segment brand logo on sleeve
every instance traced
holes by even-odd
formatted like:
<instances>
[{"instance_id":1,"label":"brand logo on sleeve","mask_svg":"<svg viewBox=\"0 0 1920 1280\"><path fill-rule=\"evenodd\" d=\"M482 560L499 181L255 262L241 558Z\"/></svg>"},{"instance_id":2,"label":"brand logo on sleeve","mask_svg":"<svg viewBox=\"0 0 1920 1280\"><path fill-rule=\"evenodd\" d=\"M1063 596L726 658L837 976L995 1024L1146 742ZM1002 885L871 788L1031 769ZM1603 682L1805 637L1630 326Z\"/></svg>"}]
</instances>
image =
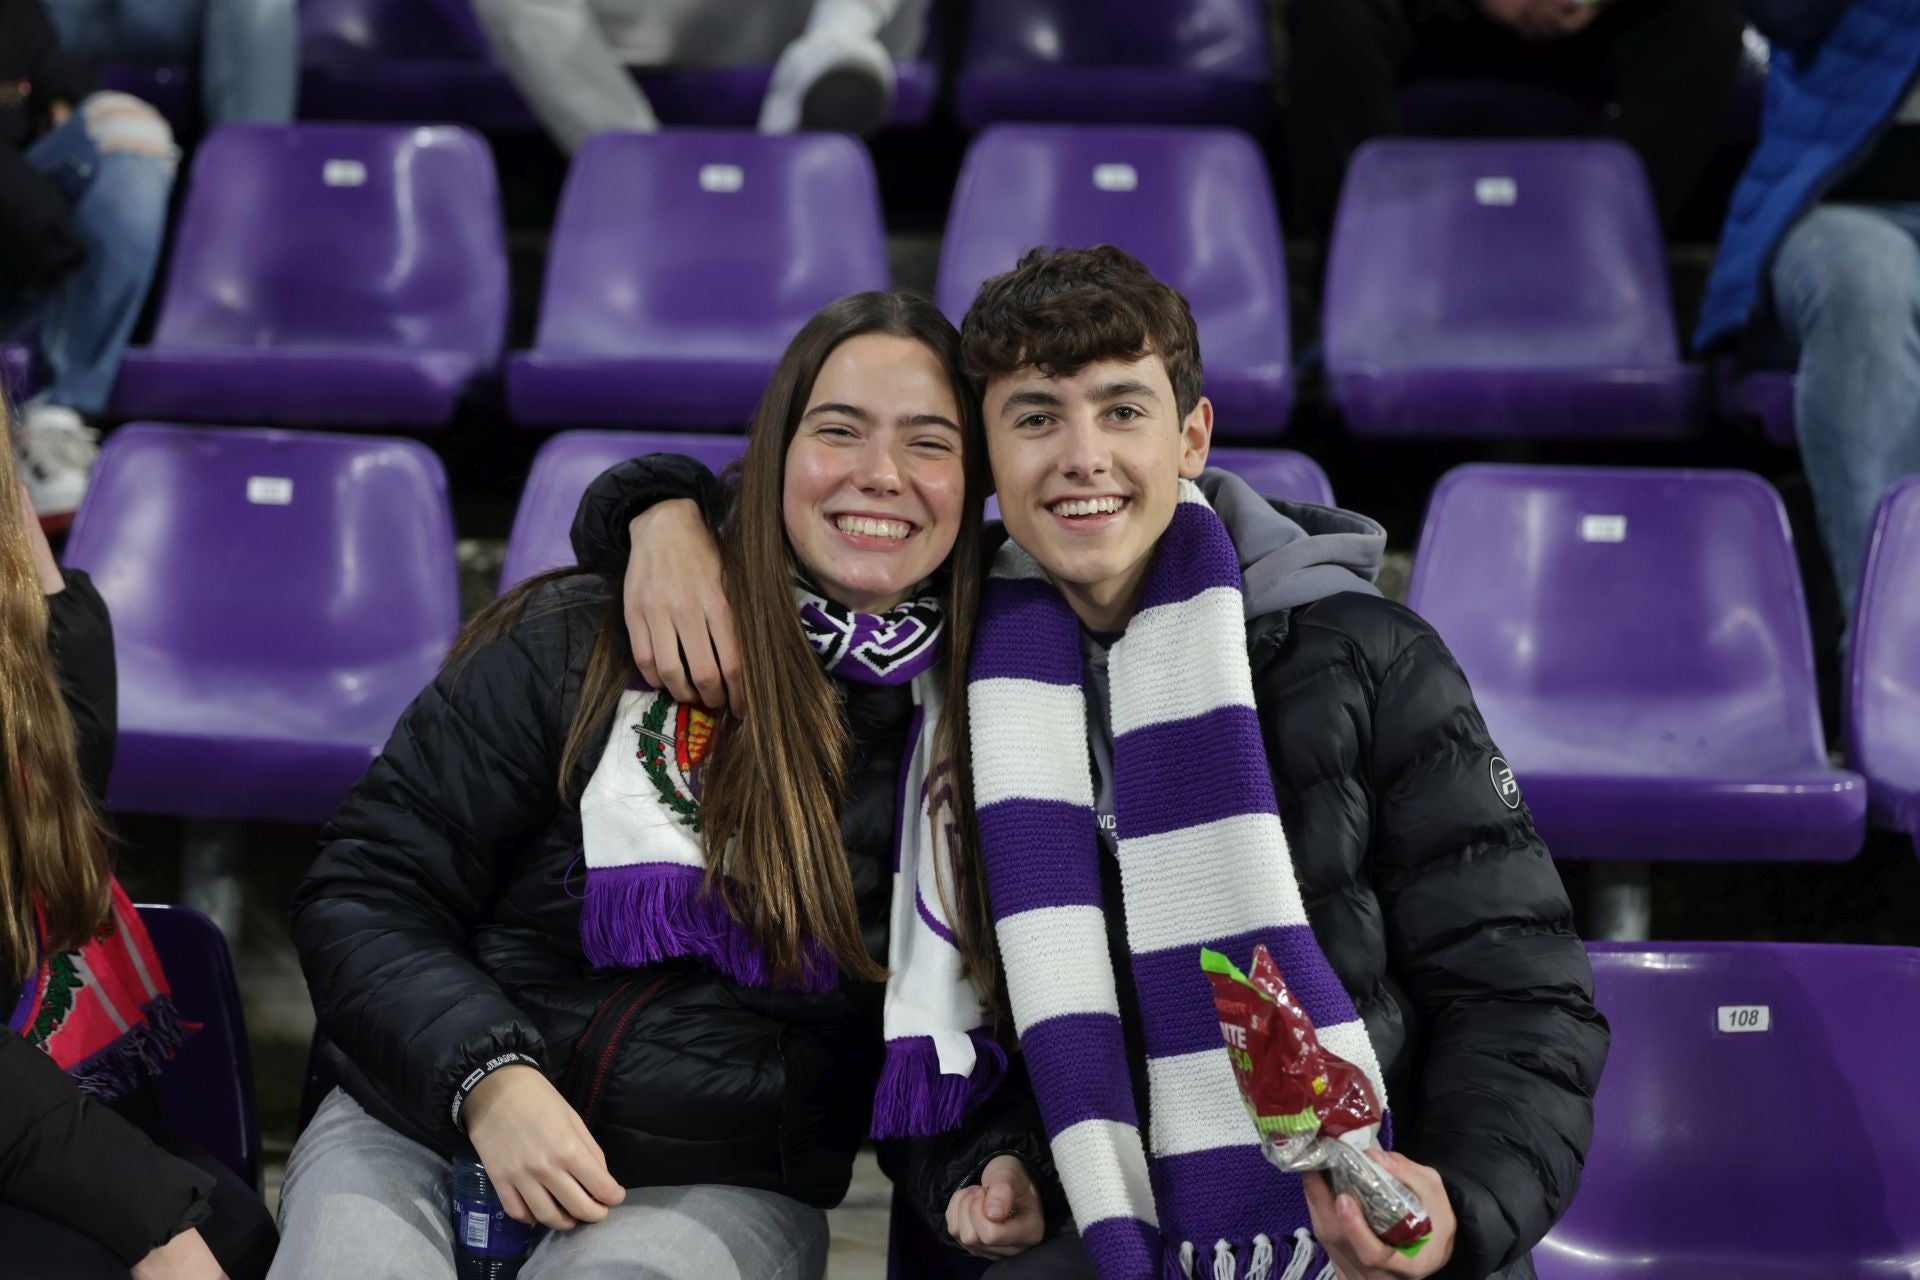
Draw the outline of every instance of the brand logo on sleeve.
<instances>
[{"instance_id":1,"label":"brand logo on sleeve","mask_svg":"<svg viewBox=\"0 0 1920 1280\"><path fill-rule=\"evenodd\" d=\"M1521 800L1521 792L1513 771L1503 757L1496 755L1491 758L1489 766L1490 779L1496 793L1508 809L1514 810L1519 807Z\"/></svg>"}]
</instances>

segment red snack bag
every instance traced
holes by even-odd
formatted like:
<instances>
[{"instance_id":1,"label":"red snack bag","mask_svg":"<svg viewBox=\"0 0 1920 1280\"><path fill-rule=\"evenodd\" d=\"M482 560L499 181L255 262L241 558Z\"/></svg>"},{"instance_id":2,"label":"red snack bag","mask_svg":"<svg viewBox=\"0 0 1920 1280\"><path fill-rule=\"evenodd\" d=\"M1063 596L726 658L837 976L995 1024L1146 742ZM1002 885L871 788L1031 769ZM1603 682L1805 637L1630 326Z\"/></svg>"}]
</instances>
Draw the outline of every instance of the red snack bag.
<instances>
[{"instance_id":1,"label":"red snack bag","mask_svg":"<svg viewBox=\"0 0 1920 1280\"><path fill-rule=\"evenodd\" d=\"M1327 1171L1337 1193L1352 1194L1378 1238L1409 1256L1419 1253L1432 1229L1423 1205L1405 1186L1340 1136L1379 1124L1380 1110L1373 1088L1361 1070L1321 1047L1312 1021L1294 997L1266 947L1257 947L1249 974L1242 974L1223 954L1203 949L1200 961L1212 984L1221 1027L1243 1098L1270 1161L1289 1172Z\"/></svg>"}]
</instances>

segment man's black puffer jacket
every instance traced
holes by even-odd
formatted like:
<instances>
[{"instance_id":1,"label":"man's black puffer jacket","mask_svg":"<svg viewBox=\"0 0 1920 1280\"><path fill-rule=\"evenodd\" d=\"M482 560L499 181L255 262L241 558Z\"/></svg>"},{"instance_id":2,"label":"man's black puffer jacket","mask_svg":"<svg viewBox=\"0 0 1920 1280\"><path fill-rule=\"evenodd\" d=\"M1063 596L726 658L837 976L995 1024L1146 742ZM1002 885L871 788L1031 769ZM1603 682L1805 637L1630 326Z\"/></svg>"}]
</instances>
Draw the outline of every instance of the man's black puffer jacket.
<instances>
[{"instance_id":1,"label":"man's black puffer jacket","mask_svg":"<svg viewBox=\"0 0 1920 1280\"><path fill-rule=\"evenodd\" d=\"M1560 878L1522 800L1509 807L1494 778L1495 746L1459 667L1431 627L1412 611L1371 594L1348 591L1248 618L1247 642L1255 695L1280 812L1314 934L1363 1018L1386 1080L1397 1150L1440 1171L1460 1224L1448 1280L1526 1280L1535 1274L1528 1253L1571 1203L1592 1134L1592 1100L1610 1041L1606 1022L1593 1005L1591 969ZM575 550L601 564L625 559L626 520L648 503L676 496L713 501L713 481L703 470L657 456L624 464L594 484L575 524ZM952 1191L976 1173L982 1149L978 1134L963 1132L922 1141L900 1171L911 1180L909 1198L935 1227ZM1278 501L1271 506L1307 534L1351 531L1355 516ZM1001 1124L1018 1104L1003 1097Z\"/></svg>"},{"instance_id":2,"label":"man's black puffer jacket","mask_svg":"<svg viewBox=\"0 0 1920 1280\"><path fill-rule=\"evenodd\" d=\"M580 574L540 588L511 634L453 662L403 715L389 743L323 833L323 849L293 902L293 933L342 1085L381 1120L445 1154L464 1141L452 1111L464 1078L509 1054L530 1057L579 1107L624 1185L721 1183L770 1189L822 1207L841 1199L869 1119L881 1048L880 987L869 983L821 996L748 990L696 964L640 972L593 972L579 942L582 843L578 805L559 800L556 773L582 676L610 590L605 580ZM853 745L842 825L866 945L879 961L887 956L893 814L911 704L908 689L841 685ZM597 1008L634 976L594 1033L587 1056L577 1050ZM599 756L591 751L574 782L577 797Z\"/></svg>"}]
</instances>

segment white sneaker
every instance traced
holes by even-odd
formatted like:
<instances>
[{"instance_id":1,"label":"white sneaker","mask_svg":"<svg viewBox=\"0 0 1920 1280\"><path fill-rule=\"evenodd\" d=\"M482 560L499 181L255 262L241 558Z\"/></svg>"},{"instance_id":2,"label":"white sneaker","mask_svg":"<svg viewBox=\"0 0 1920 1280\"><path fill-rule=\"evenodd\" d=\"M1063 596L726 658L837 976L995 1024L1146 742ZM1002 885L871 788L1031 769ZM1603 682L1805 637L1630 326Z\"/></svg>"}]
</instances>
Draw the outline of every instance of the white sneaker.
<instances>
[{"instance_id":1,"label":"white sneaker","mask_svg":"<svg viewBox=\"0 0 1920 1280\"><path fill-rule=\"evenodd\" d=\"M759 120L760 133L788 133L797 130L839 131L865 137L886 124L895 91L895 69L886 48L876 39L837 32L810 31L785 49L777 62Z\"/></svg>"},{"instance_id":2,"label":"white sneaker","mask_svg":"<svg viewBox=\"0 0 1920 1280\"><path fill-rule=\"evenodd\" d=\"M98 453L99 432L87 426L78 413L64 405L32 401L23 407L12 439L17 469L44 527L59 528L70 522L85 492L88 477Z\"/></svg>"}]
</instances>

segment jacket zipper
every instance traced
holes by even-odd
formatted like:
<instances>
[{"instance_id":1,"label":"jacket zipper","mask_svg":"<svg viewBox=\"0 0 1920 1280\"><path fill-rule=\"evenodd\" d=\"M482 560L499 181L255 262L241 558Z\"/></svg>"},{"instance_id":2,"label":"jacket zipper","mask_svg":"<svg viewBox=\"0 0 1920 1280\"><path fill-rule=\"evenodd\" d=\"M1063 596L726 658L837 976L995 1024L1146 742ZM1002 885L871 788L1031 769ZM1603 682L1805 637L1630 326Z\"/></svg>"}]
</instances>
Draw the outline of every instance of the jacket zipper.
<instances>
[{"instance_id":1,"label":"jacket zipper","mask_svg":"<svg viewBox=\"0 0 1920 1280\"><path fill-rule=\"evenodd\" d=\"M575 1063L591 1058L593 1074L580 1108L582 1120L591 1126L603 1085L624 1032L641 1009L666 986L672 975L657 976L622 1003L622 997L638 984L633 981L623 984L608 1000L590 1024L584 1036L581 1051L576 1057ZM618 1013L613 1018L611 1029L603 1036L596 1037L596 1033L618 1007Z\"/></svg>"}]
</instances>

